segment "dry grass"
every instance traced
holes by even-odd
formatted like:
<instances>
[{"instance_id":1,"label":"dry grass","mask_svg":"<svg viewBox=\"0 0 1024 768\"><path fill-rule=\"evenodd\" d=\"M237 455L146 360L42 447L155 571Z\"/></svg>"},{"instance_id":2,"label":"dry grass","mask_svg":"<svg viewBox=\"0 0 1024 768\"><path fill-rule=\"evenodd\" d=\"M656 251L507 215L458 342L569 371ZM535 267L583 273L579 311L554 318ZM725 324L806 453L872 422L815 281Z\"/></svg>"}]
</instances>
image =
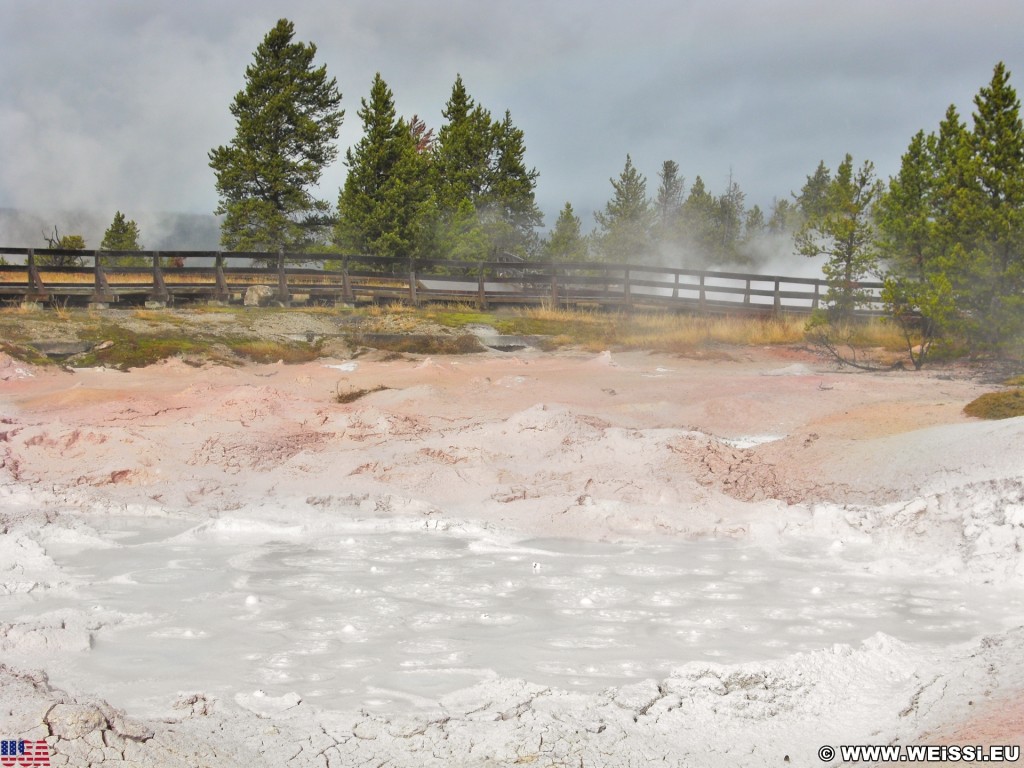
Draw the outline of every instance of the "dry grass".
<instances>
[{"instance_id":1,"label":"dry grass","mask_svg":"<svg viewBox=\"0 0 1024 768\"><path fill-rule=\"evenodd\" d=\"M848 330L849 338L852 343L862 347L883 349L887 351L905 353L907 348L907 342L899 328L896 324L885 318L877 318L851 326Z\"/></svg>"},{"instance_id":2,"label":"dry grass","mask_svg":"<svg viewBox=\"0 0 1024 768\"><path fill-rule=\"evenodd\" d=\"M390 388L382 384L375 387L369 388L356 388L342 389L339 387L336 391L335 402L341 404L346 404L354 402L371 393L388 390Z\"/></svg>"},{"instance_id":3,"label":"dry grass","mask_svg":"<svg viewBox=\"0 0 1024 768\"><path fill-rule=\"evenodd\" d=\"M732 317L709 317L662 315L641 316L626 324L621 334L620 343L633 348L646 348L680 352L712 344L739 345L769 345L798 343L803 340L804 323L802 318L783 316L768 319Z\"/></svg>"},{"instance_id":4,"label":"dry grass","mask_svg":"<svg viewBox=\"0 0 1024 768\"><path fill-rule=\"evenodd\" d=\"M726 316L701 316L663 312L653 313L615 313L543 307L516 311L510 318L499 322L500 329L507 333L550 336L567 343L575 343L594 351L615 347L682 353L694 353L709 345L764 345L801 343L804 339L805 317L783 315L769 318Z\"/></svg>"}]
</instances>

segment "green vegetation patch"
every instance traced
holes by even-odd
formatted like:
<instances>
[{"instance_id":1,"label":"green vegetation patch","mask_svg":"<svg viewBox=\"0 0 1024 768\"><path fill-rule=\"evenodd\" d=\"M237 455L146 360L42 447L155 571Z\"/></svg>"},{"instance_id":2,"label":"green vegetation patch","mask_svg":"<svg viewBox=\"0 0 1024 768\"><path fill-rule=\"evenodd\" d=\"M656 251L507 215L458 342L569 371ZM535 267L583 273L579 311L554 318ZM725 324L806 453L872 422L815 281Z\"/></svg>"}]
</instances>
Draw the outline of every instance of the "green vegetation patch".
<instances>
[{"instance_id":1,"label":"green vegetation patch","mask_svg":"<svg viewBox=\"0 0 1024 768\"><path fill-rule=\"evenodd\" d=\"M0 344L0 350L13 358L32 365L40 366L53 365L54 361L31 346L2 341Z\"/></svg>"},{"instance_id":2,"label":"green vegetation patch","mask_svg":"<svg viewBox=\"0 0 1024 768\"><path fill-rule=\"evenodd\" d=\"M232 339L226 341L228 347L236 354L258 363L272 363L280 361L289 364L302 363L316 360L320 354L319 345L302 342L286 342L271 340L249 339Z\"/></svg>"},{"instance_id":3,"label":"green vegetation patch","mask_svg":"<svg viewBox=\"0 0 1024 768\"><path fill-rule=\"evenodd\" d=\"M1019 388L1007 391L984 394L965 406L964 413L970 416L985 419L1003 419L1024 416L1024 388Z\"/></svg>"},{"instance_id":4,"label":"green vegetation patch","mask_svg":"<svg viewBox=\"0 0 1024 768\"><path fill-rule=\"evenodd\" d=\"M187 355L203 355L209 351L209 343L189 338L125 333L122 328L122 332L102 340L93 350L69 359L68 363L76 367L92 367L101 366L125 370L144 367L172 357Z\"/></svg>"},{"instance_id":5,"label":"green vegetation patch","mask_svg":"<svg viewBox=\"0 0 1024 768\"><path fill-rule=\"evenodd\" d=\"M485 349L476 336L470 334L458 335L411 334L364 334L355 339L359 344L381 350L404 354L457 355L485 352Z\"/></svg>"}]
</instances>

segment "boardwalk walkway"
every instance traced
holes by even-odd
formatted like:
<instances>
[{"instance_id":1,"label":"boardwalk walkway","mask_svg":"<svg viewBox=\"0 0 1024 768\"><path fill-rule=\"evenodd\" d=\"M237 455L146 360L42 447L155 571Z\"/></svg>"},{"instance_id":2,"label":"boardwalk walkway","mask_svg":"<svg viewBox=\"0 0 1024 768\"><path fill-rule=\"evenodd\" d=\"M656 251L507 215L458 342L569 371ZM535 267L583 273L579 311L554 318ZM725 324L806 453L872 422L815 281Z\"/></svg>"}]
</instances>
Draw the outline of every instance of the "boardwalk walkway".
<instances>
[{"instance_id":1,"label":"boardwalk walkway","mask_svg":"<svg viewBox=\"0 0 1024 768\"><path fill-rule=\"evenodd\" d=\"M551 306L660 307L679 311L766 314L775 312L808 313L821 305L829 285L822 279L633 265L584 262L473 262L318 254L314 264L309 255L190 251L101 252L1 247L0 254L9 264L0 268L0 300L8 302L87 302L99 306L118 302L162 305L192 301L238 302L248 288L255 285L269 286L280 304L400 301L415 304L423 302L469 302L478 306L546 304ZM865 282L856 285L872 299L860 312L879 315L881 283ZM128 255L148 266L117 266ZM62 257L76 259L76 266L49 266Z\"/></svg>"}]
</instances>

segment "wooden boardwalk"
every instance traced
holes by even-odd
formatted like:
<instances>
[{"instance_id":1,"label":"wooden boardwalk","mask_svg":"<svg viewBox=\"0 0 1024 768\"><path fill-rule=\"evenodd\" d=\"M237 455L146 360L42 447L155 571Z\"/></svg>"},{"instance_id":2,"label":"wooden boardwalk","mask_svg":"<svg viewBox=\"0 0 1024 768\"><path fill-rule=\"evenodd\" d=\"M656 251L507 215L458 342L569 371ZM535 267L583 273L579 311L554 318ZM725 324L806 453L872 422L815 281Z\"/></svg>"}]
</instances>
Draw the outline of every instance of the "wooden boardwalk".
<instances>
[{"instance_id":1,"label":"wooden boardwalk","mask_svg":"<svg viewBox=\"0 0 1024 768\"><path fill-rule=\"evenodd\" d=\"M592 262L540 262L415 260L360 256L189 251L104 252L0 247L0 255L10 264L0 267L0 300L10 303L37 302L168 305L194 301L239 302L250 286L269 286L279 304L392 302L467 302L482 308L499 305L587 306L619 308L658 307L680 311L736 314L809 313L820 306L829 287L822 279ZM880 283L864 282L856 285L871 298L859 311L864 314L881 314ZM143 258L148 266L117 267L119 257ZM48 266L60 257L75 257L78 266Z\"/></svg>"}]
</instances>

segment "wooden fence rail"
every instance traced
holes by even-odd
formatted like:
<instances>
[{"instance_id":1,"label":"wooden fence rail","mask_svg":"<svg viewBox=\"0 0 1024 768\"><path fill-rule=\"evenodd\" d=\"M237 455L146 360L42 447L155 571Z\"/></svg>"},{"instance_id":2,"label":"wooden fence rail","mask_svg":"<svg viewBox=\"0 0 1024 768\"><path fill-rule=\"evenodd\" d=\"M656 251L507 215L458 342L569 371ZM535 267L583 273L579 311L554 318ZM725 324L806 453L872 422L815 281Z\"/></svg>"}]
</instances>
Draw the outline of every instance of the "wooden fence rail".
<instances>
[{"instance_id":1,"label":"wooden fence rail","mask_svg":"<svg viewBox=\"0 0 1024 768\"><path fill-rule=\"evenodd\" d=\"M200 300L222 302L240 301L250 286L269 286L277 303L402 301L412 303L443 301L473 302L476 306L547 304L552 306L659 307L690 311L729 313L809 313L821 305L830 286L822 279L623 264L560 262L460 261L323 254L187 251L110 252L0 247L0 254L9 264L0 266L0 300L24 302L86 301L96 306L124 302L162 306L176 302ZM857 310L860 314L881 314L880 282L861 282L852 287L866 297ZM52 266L62 259L73 260L73 266Z\"/></svg>"}]
</instances>

